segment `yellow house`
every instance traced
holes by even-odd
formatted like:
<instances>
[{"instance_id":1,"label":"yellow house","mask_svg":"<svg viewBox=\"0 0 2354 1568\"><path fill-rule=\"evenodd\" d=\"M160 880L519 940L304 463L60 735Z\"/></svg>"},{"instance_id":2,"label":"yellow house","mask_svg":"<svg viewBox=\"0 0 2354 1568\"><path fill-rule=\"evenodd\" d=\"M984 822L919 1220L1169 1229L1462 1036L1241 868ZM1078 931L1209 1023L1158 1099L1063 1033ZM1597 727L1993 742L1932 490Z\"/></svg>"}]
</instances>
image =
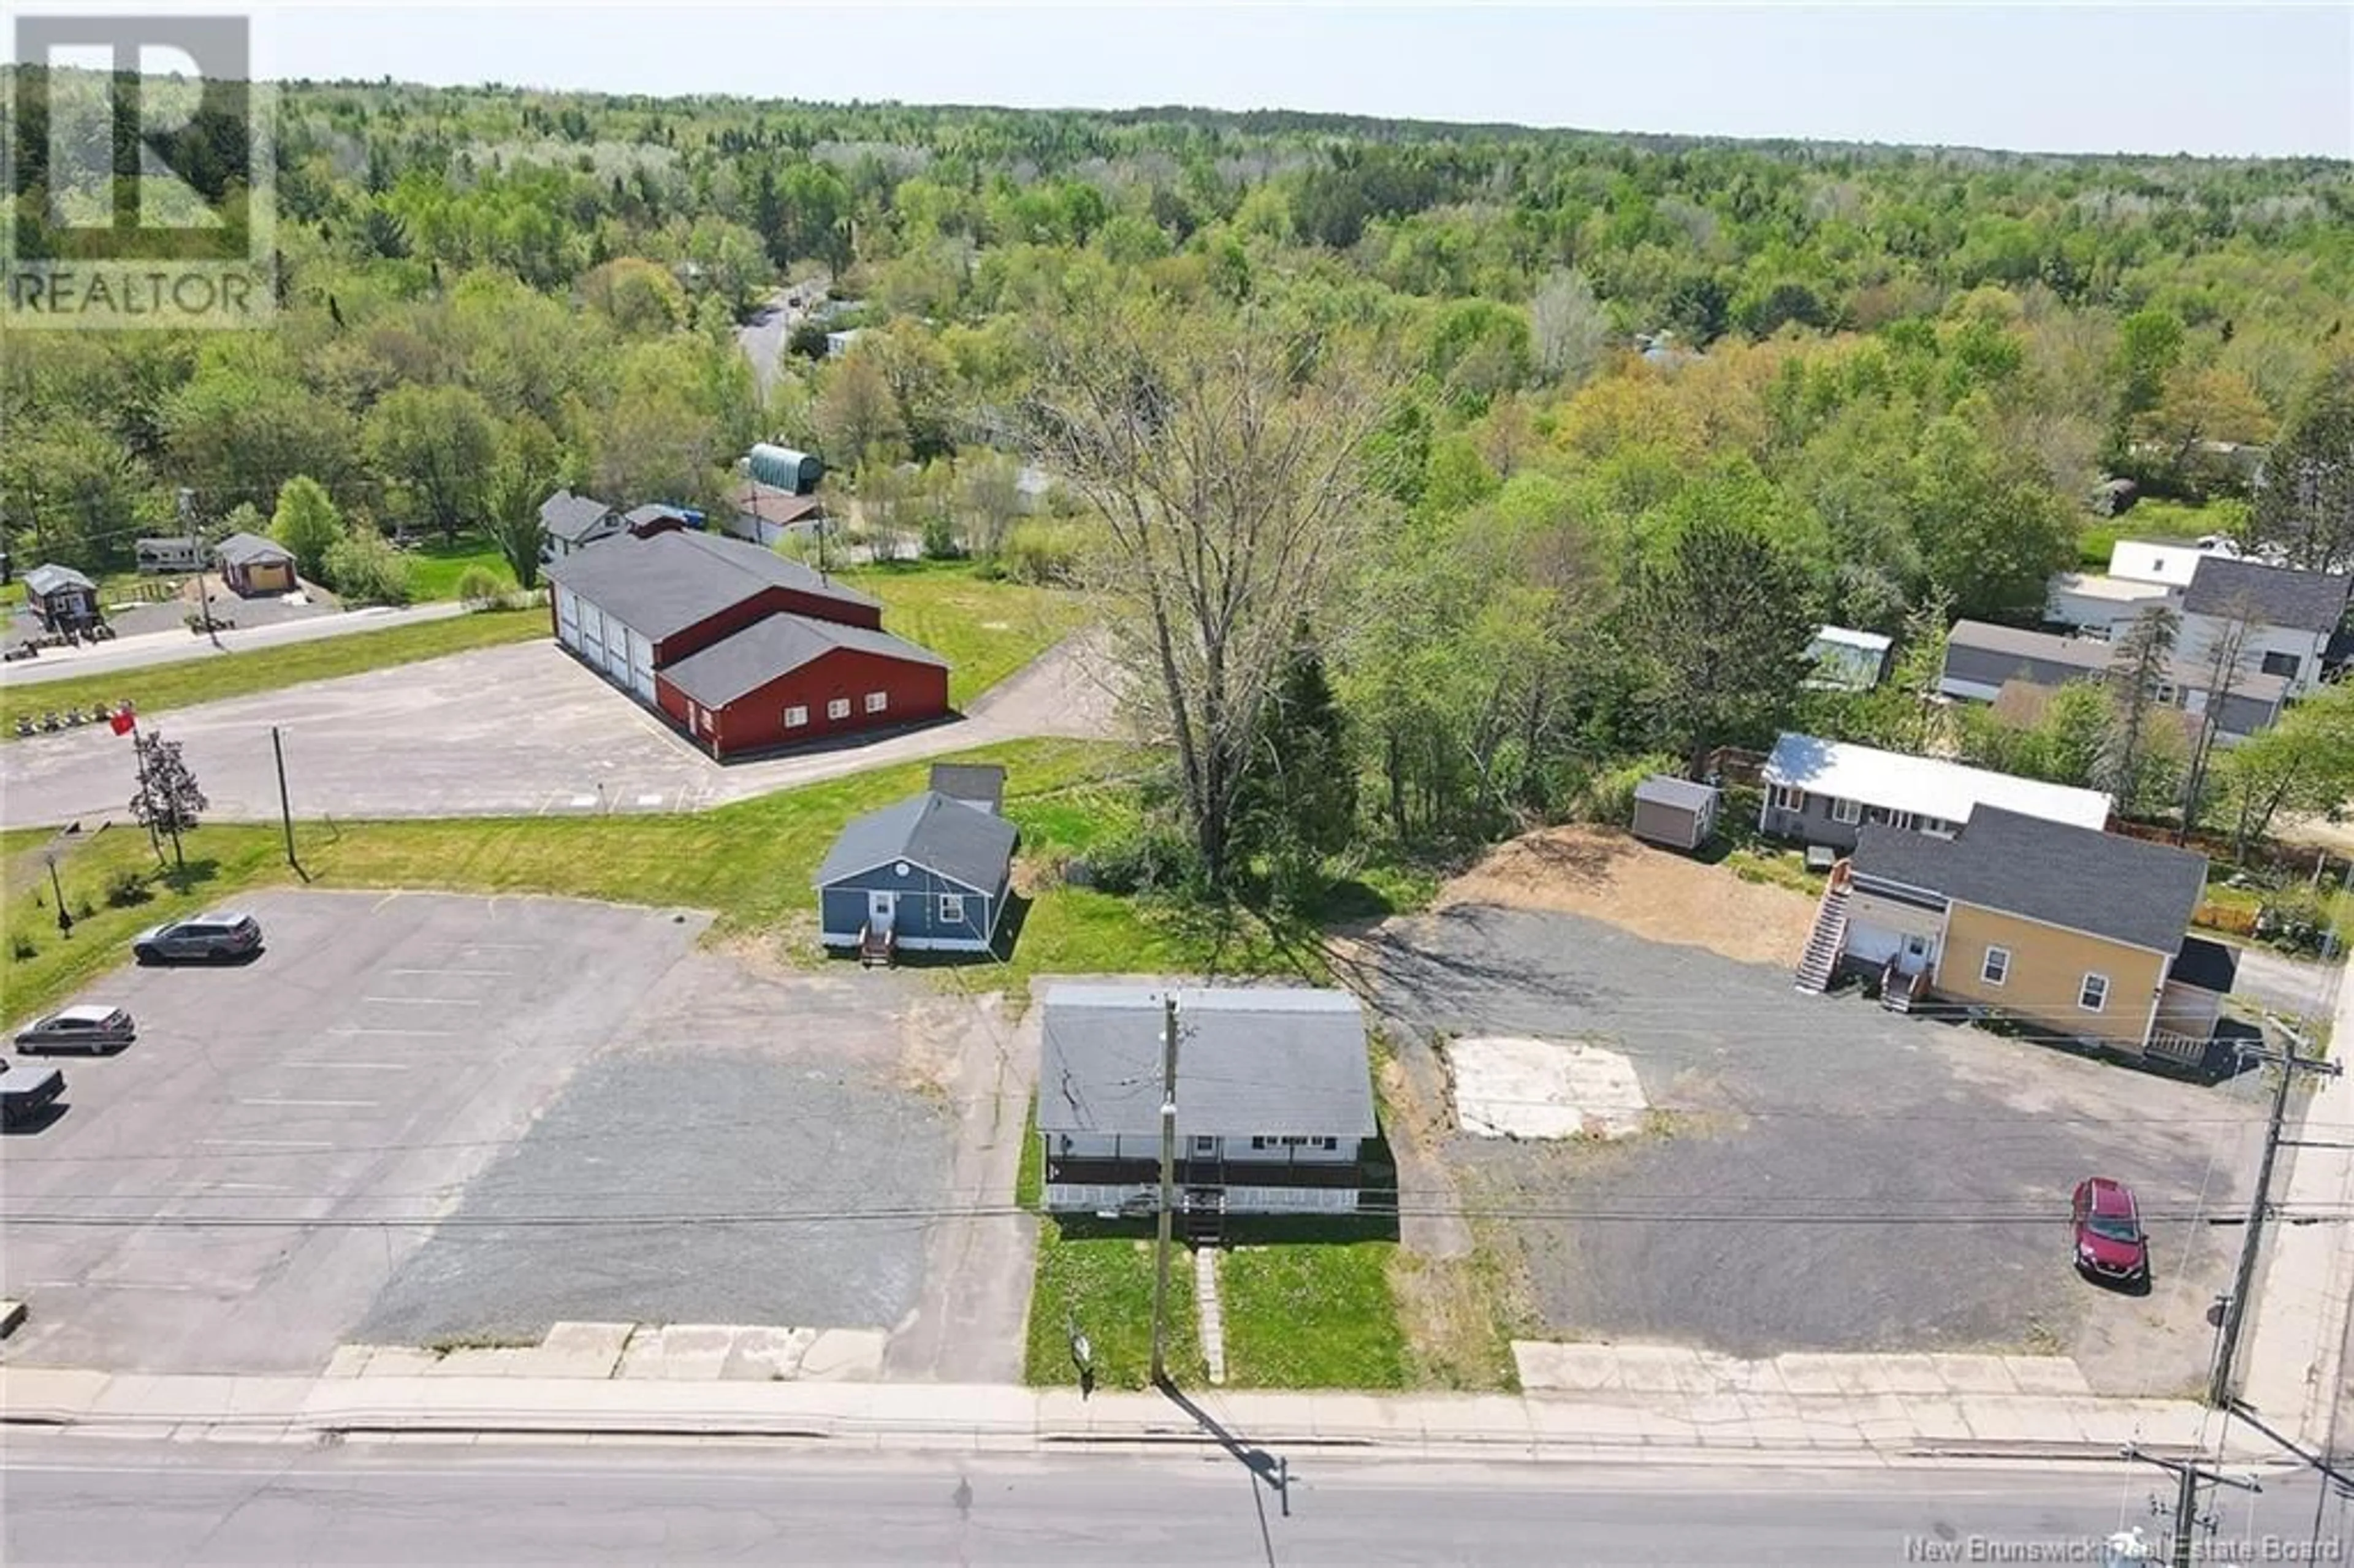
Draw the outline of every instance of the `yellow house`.
<instances>
[{"instance_id":1,"label":"yellow house","mask_svg":"<svg viewBox=\"0 0 2354 1568\"><path fill-rule=\"evenodd\" d=\"M1951 840L1868 823L1825 895L1809 952L1813 970L1842 967L1880 976L1884 1001L1903 1011L1933 1000L2013 1016L2043 1030L2117 1049L2191 1063L2202 1060L2237 968L2232 949L2186 932L2204 885L2207 862L2192 852L1979 805ZM1804 968L1801 989L1820 990Z\"/></svg>"}]
</instances>

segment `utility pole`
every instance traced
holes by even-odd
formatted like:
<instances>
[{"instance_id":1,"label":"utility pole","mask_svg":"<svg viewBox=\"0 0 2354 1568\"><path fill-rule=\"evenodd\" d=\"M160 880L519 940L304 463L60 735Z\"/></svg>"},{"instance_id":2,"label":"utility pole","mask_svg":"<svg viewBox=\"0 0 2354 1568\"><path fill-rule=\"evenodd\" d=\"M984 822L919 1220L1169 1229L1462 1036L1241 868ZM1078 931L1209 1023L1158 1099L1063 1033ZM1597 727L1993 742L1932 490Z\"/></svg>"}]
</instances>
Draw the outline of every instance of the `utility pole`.
<instances>
[{"instance_id":1,"label":"utility pole","mask_svg":"<svg viewBox=\"0 0 2354 1568\"><path fill-rule=\"evenodd\" d=\"M209 586L204 561L200 556L197 566L201 608L206 630L212 645L217 650L222 646L210 609ZM185 535L193 540L197 535L195 514L195 490L181 486L175 495L178 515Z\"/></svg>"},{"instance_id":2,"label":"utility pole","mask_svg":"<svg viewBox=\"0 0 2354 1568\"><path fill-rule=\"evenodd\" d=\"M2262 1236L2271 1201L2271 1181L2283 1134L2291 1086L2300 1073L2316 1073L2334 1076L2342 1069L2336 1063L2299 1054L2296 1047L2303 1043L2285 1029L2280 1031L2291 1043L2285 1050L2243 1053L2248 1056L2277 1065L2280 1075L2267 1124L2265 1139L2232 1291L2227 1302L2209 1394L2210 1405L2228 1411L2233 1397L2233 1372Z\"/></svg>"},{"instance_id":3,"label":"utility pole","mask_svg":"<svg viewBox=\"0 0 2354 1568\"><path fill-rule=\"evenodd\" d=\"M273 751L279 791L281 798L286 856L291 867L300 870L295 849L294 836L280 728L273 725L271 730Z\"/></svg>"},{"instance_id":4,"label":"utility pole","mask_svg":"<svg viewBox=\"0 0 2354 1568\"><path fill-rule=\"evenodd\" d=\"M2122 1452L2126 1459L2154 1465L2175 1475L2178 1482L2177 1500L2171 1512L2171 1563L2174 1568L2191 1568L2193 1562L2193 1531L2214 1526L2214 1518L2197 1513L2197 1488L2202 1483L2228 1486L2257 1494L2264 1489L2253 1478L2229 1475L2192 1460L2178 1460L2149 1453L2129 1445ZM2168 1511L2153 1500L2153 1510L2162 1514Z\"/></svg>"},{"instance_id":5,"label":"utility pole","mask_svg":"<svg viewBox=\"0 0 2354 1568\"><path fill-rule=\"evenodd\" d=\"M1178 1002L1174 992L1164 994L1163 1050L1164 1096L1161 1114L1160 1200L1158 1209L1150 1377L1155 1385L1167 1384L1167 1304L1172 1242L1177 1118Z\"/></svg>"}]
</instances>

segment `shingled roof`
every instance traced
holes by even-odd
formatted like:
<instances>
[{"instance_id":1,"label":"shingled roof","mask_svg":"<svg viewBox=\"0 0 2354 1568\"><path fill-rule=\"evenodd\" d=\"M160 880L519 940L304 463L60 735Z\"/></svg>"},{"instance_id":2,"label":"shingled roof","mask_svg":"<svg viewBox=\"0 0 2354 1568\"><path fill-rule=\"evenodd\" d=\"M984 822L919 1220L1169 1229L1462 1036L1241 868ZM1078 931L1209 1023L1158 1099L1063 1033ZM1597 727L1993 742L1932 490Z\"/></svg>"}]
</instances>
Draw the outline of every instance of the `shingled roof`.
<instances>
[{"instance_id":1,"label":"shingled roof","mask_svg":"<svg viewBox=\"0 0 2354 1568\"><path fill-rule=\"evenodd\" d=\"M870 610L880 602L758 545L687 531L669 531L641 538L625 535L546 566L543 574L651 641L659 641L747 599L768 586L780 587Z\"/></svg>"},{"instance_id":2,"label":"shingled roof","mask_svg":"<svg viewBox=\"0 0 2354 1568\"><path fill-rule=\"evenodd\" d=\"M835 651L849 650L946 668L946 660L924 648L883 631L839 624L790 612L778 611L663 669L662 677L684 694L707 707L722 706Z\"/></svg>"},{"instance_id":3,"label":"shingled roof","mask_svg":"<svg viewBox=\"0 0 2354 1568\"><path fill-rule=\"evenodd\" d=\"M821 888L903 859L980 894L992 894L1005 882L1018 833L1007 819L928 790L853 821L842 832L812 880Z\"/></svg>"},{"instance_id":4,"label":"shingled roof","mask_svg":"<svg viewBox=\"0 0 2354 1568\"><path fill-rule=\"evenodd\" d=\"M1181 1137L1322 1136L1363 1139L1378 1133L1363 1016L1357 999L1343 991L1291 988L1207 988L1179 991L1178 1125ZM1152 1135L1159 1131L1161 1099L1163 1008L1161 993L1141 986L1059 984L1048 988L1044 998L1036 1124L1041 1131Z\"/></svg>"},{"instance_id":5,"label":"shingled roof","mask_svg":"<svg viewBox=\"0 0 2354 1568\"><path fill-rule=\"evenodd\" d=\"M1936 893L1953 899L2172 956L2179 949L2204 887L2208 862L2195 852L2054 821L1981 804L1951 841L1887 825L1867 824L1861 830L1851 863L1854 873Z\"/></svg>"},{"instance_id":6,"label":"shingled roof","mask_svg":"<svg viewBox=\"0 0 2354 1568\"><path fill-rule=\"evenodd\" d=\"M2202 556L2182 599L2183 613L2226 617L2235 614L2235 603L2244 595L2264 624L2324 634L2335 630L2346 612L2354 577L2299 570L2218 556Z\"/></svg>"}]
</instances>

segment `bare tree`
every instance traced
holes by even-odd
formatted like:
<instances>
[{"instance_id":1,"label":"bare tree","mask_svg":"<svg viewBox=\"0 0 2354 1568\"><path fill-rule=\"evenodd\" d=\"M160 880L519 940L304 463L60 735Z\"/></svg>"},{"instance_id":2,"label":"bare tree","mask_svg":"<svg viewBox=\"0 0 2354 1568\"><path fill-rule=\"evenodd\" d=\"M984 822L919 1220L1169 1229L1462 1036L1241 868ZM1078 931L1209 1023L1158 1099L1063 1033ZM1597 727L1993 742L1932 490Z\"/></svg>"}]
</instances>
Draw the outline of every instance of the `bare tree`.
<instances>
[{"instance_id":1,"label":"bare tree","mask_svg":"<svg viewBox=\"0 0 2354 1568\"><path fill-rule=\"evenodd\" d=\"M182 834L197 827L199 816L209 805L184 759L179 743L165 740L159 735L149 738L133 731L139 758L138 789L130 804L135 821L154 831L161 830L171 837L176 869L186 870Z\"/></svg>"},{"instance_id":2,"label":"bare tree","mask_svg":"<svg viewBox=\"0 0 2354 1568\"><path fill-rule=\"evenodd\" d=\"M993 451L976 450L965 455L957 465L956 505L967 523L972 553L987 559L997 556L1022 510L1019 465L1013 459Z\"/></svg>"},{"instance_id":3,"label":"bare tree","mask_svg":"<svg viewBox=\"0 0 2354 1568\"><path fill-rule=\"evenodd\" d=\"M1599 365L1607 333L1607 317L1583 274L1557 270L1538 288L1531 305L1533 344L1538 371L1545 380L1564 382L1574 387L1586 378Z\"/></svg>"},{"instance_id":4,"label":"bare tree","mask_svg":"<svg viewBox=\"0 0 2354 1568\"><path fill-rule=\"evenodd\" d=\"M1135 304L1041 323L1038 376L1021 409L1025 442L1034 459L1081 493L1103 521L1103 540L1084 571L1110 610L1114 655L1174 741L1182 807L1205 882L1226 885L1240 795L1264 706L1288 664L1302 625L1320 622L1376 504L1362 456L1390 386L1362 353L1330 334Z\"/></svg>"},{"instance_id":5,"label":"bare tree","mask_svg":"<svg viewBox=\"0 0 2354 1568\"><path fill-rule=\"evenodd\" d=\"M2250 639L2264 623L2251 595L2242 592L2227 604L2222 624L2204 651L2204 702L2187 767L2182 805L2182 820L2175 842L2185 844L2197 825L2204 802L2212 755L2225 715L2224 710L2239 687Z\"/></svg>"},{"instance_id":6,"label":"bare tree","mask_svg":"<svg viewBox=\"0 0 2354 1568\"><path fill-rule=\"evenodd\" d=\"M2152 721L2166 710L2158 698L2159 685L2169 679L2179 627L2179 615L2165 605L2156 605L2141 612L2119 639L2107 673L2111 694L2111 724L2100 771L2101 783L2111 792L2120 814L2132 815L2146 797L2154 763Z\"/></svg>"}]
</instances>

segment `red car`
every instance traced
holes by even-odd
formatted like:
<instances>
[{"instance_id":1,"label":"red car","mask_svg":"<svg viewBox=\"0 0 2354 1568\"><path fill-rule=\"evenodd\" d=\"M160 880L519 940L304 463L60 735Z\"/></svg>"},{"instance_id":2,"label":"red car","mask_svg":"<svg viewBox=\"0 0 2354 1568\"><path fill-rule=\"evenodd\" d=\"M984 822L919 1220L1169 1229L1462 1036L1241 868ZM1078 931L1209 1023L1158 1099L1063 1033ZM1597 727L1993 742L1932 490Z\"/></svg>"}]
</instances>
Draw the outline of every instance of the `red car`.
<instances>
[{"instance_id":1,"label":"red car","mask_svg":"<svg viewBox=\"0 0 2354 1568\"><path fill-rule=\"evenodd\" d=\"M2088 1276L2131 1284L2147 1283L2149 1267L2147 1238L2141 1227L2137 1202L2130 1189L2112 1178L2091 1177L2079 1183L2073 1192L2073 1213L2075 1266Z\"/></svg>"}]
</instances>

